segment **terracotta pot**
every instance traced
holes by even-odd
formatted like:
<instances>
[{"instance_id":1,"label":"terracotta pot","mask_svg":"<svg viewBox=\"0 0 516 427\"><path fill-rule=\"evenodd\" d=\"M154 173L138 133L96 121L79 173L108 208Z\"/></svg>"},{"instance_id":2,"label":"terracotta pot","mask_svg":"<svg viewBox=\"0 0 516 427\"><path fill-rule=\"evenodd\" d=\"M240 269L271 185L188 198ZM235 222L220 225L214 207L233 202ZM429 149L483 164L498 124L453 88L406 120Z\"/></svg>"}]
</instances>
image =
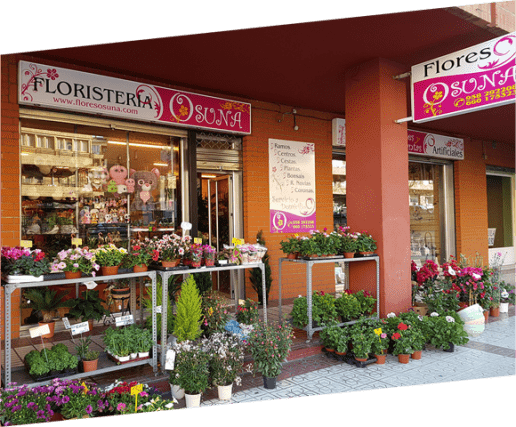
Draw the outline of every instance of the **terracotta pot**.
<instances>
[{"instance_id":1,"label":"terracotta pot","mask_svg":"<svg viewBox=\"0 0 516 427\"><path fill-rule=\"evenodd\" d=\"M82 274L82 272L80 271L74 272L70 271L66 271L64 272L66 280L67 279L74 279L81 278Z\"/></svg>"},{"instance_id":2,"label":"terracotta pot","mask_svg":"<svg viewBox=\"0 0 516 427\"><path fill-rule=\"evenodd\" d=\"M420 360L422 356L422 350L417 350L412 353L411 358L415 360Z\"/></svg>"},{"instance_id":3,"label":"terracotta pot","mask_svg":"<svg viewBox=\"0 0 516 427\"><path fill-rule=\"evenodd\" d=\"M367 255L371 255L374 253L371 251L360 251L359 253L362 255L367 256Z\"/></svg>"},{"instance_id":4,"label":"terracotta pot","mask_svg":"<svg viewBox=\"0 0 516 427\"><path fill-rule=\"evenodd\" d=\"M489 322L488 321L489 315L489 310L484 310L483 315L484 315L485 323Z\"/></svg>"},{"instance_id":5,"label":"terracotta pot","mask_svg":"<svg viewBox=\"0 0 516 427\"><path fill-rule=\"evenodd\" d=\"M297 259L298 255L298 253L291 253L287 254L287 259Z\"/></svg>"},{"instance_id":6,"label":"terracotta pot","mask_svg":"<svg viewBox=\"0 0 516 427\"><path fill-rule=\"evenodd\" d=\"M191 261L191 262L190 266L196 268L197 268L201 266L201 262L200 260L198 261Z\"/></svg>"},{"instance_id":7,"label":"terracotta pot","mask_svg":"<svg viewBox=\"0 0 516 427\"><path fill-rule=\"evenodd\" d=\"M118 273L119 266L101 266L101 272L102 276L107 276L119 274Z\"/></svg>"},{"instance_id":8,"label":"terracotta pot","mask_svg":"<svg viewBox=\"0 0 516 427\"><path fill-rule=\"evenodd\" d=\"M361 362L365 362L369 359L367 358L357 358L355 355L355 360Z\"/></svg>"},{"instance_id":9,"label":"terracotta pot","mask_svg":"<svg viewBox=\"0 0 516 427\"><path fill-rule=\"evenodd\" d=\"M386 358L386 354L381 354L379 355L375 355L376 359L377 359L376 364L385 364Z\"/></svg>"},{"instance_id":10,"label":"terracotta pot","mask_svg":"<svg viewBox=\"0 0 516 427\"><path fill-rule=\"evenodd\" d=\"M82 362L83 368L83 372L91 372L97 370L98 363L98 359L94 359L96 360L89 361L83 360Z\"/></svg>"},{"instance_id":11,"label":"terracotta pot","mask_svg":"<svg viewBox=\"0 0 516 427\"><path fill-rule=\"evenodd\" d=\"M148 266L145 264L141 264L143 265L135 265L133 268L133 272L136 273L140 272L144 272L148 270Z\"/></svg>"},{"instance_id":12,"label":"terracotta pot","mask_svg":"<svg viewBox=\"0 0 516 427\"><path fill-rule=\"evenodd\" d=\"M179 265L180 261L180 259L174 259L176 260L166 261L164 260L161 262L163 267L167 268L172 267L176 267Z\"/></svg>"},{"instance_id":13,"label":"terracotta pot","mask_svg":"<svg viewBox=\"0 0 516 427\"><path fill-rule=\"evenodd\" d=\"M205 265L209 267L214 266L215 262L215 260L211 259L205 259Z\"/></svg>"},{"instance_id":14,"label":"terracotta pot","mask_svg":"<svg viewBox=\"0 0 516 427\"><path fill-rule=\"evenodd\" d=\"M491 307L490 310L490 315L493 317L499 317L500 313L500 308L498 307Z\"/></svg>"},{"instance_id":15,"label":"terracotta pot","mask_svg":"<svg viewBox=\"0 0 516 427\"><path fill-rule=\"evenodd\" d=\"M413 307L412 307L414 311L415 312L419 315L424 316L426 315L428 311L428 307L427 304L423 303L419 303L417 301Z\"/></svg>"},{"instance_id":16,"label":"terracotta pot","mask_svg":"<svg viewBox=\"0 0 516 427\"><path fill-rule=\"evenodd\" d=\"M41 326L48 325L50 332L47 334L41 335L42 338L52 338L54 335L55 326L55 322L51 321L53 322L38 322L38 325Z\"/></svg>"},{"instance_id":17,"label":"terracotta pot","mask_svg":"<svg viewBox=\"0 0 516 427\"><path fill-rule=\"evenodd\" d=\"M89 331L92 331L93 329L94 321L93 319L89 319L88 321L89 327Z\"/></svg>"},{"instance_id":18,"label":"terracotta pot","mask_svg":"<svg viewBox=\"0 0 516 427\"><path fill-rule=\"evenodd\" d=\"M335 351L335 355L336 354L340 356L345 356L346 354L346 352L341 352L343 353Z\"/></svg>"},{"instance_id":19,"label":"terracotta pot","mask_svg":"<svg viewBox=\"0 0 516 427\"><path fill-rule=\"evenodd\" d=\"M408 364L410 359L410 354L398 354L398 359L399 363Z\"/></svg>"},{"instance_id":20,"label":"terracotta pot","mask_svg":"<svg viewBox=\"0 0 516 427\"><path fill-rule=\"evenodd\" d=\"M344 252L344 257L347 258L354 258L355 252Z\"/></svg>"},{"instance_id":21,"label":"terracotta pot","mask_svg":"<svg viewBox=\"0 0 516 427\"><path fill-rule=\"evenodd\" d=\"M332 348L329 348L325 347L327 352L333 353L334 352L336 351Z\"/></svg>"}]
</instances>

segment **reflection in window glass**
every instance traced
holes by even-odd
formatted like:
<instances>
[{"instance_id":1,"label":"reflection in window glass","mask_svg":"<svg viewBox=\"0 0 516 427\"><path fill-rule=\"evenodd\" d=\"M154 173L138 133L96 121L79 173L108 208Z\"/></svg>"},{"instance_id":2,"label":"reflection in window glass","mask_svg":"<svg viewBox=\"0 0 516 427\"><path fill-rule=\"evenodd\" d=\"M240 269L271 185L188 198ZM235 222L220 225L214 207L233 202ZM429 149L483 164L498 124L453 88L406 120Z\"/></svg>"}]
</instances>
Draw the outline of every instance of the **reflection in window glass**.
<instances>
[{"instance_id":1,"label":"reflection in window glass","mask_svg":"<svg viewBox=\"0 0 516 427\"><path fill-rule=\"evenodd\" d=\"M333 180L332 184L333 202L334 228L336 229L340 226L345 226L347 223L346 196L346 166L345 155L333 153L332 168Z\"/></svg>"}]
</instances>

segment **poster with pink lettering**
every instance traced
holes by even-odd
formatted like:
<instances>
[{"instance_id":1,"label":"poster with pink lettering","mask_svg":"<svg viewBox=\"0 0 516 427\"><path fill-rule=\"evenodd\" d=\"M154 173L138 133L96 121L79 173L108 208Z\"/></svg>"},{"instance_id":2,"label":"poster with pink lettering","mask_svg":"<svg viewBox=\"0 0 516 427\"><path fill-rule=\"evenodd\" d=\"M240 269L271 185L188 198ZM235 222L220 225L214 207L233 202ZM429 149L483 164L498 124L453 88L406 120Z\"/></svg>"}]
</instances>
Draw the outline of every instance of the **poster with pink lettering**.
<instances>
[{"instance_id":1,"label":"poster with pink lettering","mask_svg":"<svg viewBox=\"0 0 516 427\"><path fill-rule=\"evenodd\" d=\"M248 135L251 131L251 105L247 103L204 95L142 83L48 65L19 61L19 80L18 95L20 104L43 106L98 115L113 116L130 120L145 121L178 126L200 128Z\"/></svg>"},{"instance_id":2,"label":"poster with pink lettering","mask_svg":"<svg viewBox=\"0 0 516 427\"><path fill-rule=\"evenodd\" d=\"M511 33L481 44L415 65L411 68L412 112L413 122L425 122L441 118L504 105L515 102L516 44L516 33Z\"/></svg>"}]
</instances>

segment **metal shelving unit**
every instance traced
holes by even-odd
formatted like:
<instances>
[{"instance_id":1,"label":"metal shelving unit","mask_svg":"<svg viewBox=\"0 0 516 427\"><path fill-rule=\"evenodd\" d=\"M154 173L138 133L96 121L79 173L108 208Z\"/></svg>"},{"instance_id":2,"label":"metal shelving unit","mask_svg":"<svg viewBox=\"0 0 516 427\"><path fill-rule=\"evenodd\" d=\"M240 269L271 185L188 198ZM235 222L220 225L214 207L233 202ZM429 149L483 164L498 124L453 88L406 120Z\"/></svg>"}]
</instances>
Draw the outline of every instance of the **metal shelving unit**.
<instances>
[{"instance_id":1,"label":"metal shelving unit","mask_svg":"<svg viewBox=\"0 0 516 427\"><path fill-rule=\"evenodd\" d=\"M120 274L109 276L85 277L74 279L69 279L47 280L36 282L14 283L9 283L1 282L5 292L3 320L4 324L4 344L2 374L2 381L4 386L12 381L12 373L11 320L11 295L17 289L63 285L76 283L76 290L79 285L85 282L94 281L103 282L122 279L131 279L139 277L149 277L152 282L153 297L152 306L152 335L154 344L152 350L152 357L148 359L132 362L125 364L108 366L86 374L82 373L64 377L68 379L80 378L86 376L94 376L117 370L128 369L139 365L150 364L153 368L156 375L158 370L157 357L157 348L156 344L157 338L156 315L156 279L157 275L155 270L150 270L145 272ZM136 293L134 281L131 285L131 308L135 307ZM46 381L39 383L32 383L28 385L36 385L48 383L51 381Z\"/></svg>"},{"instance_id":2,"label":"metal shelving unit","mask_svg":"<svg viewBox=\"0 0 516 427\"><path fill-rule=\"evenodd\" d=\"M161 276L162 281L161 332L161 340L162 346L160 346L161 354L160 363L163 371L165 364L167 347L167 311L168 291L168 281L171 276L176 275L185 275L193 273L224 271L231 271L231 273L235 273L240 270L256 268L260 268L262 272L262 294L264 295L263 304L264 322L267 323L266 289L265 270L265 266L262 261L258 263L250 263L238 265L233 265L213 267L204 267L193 269L181 269L158 267L156 271ZM238 305L239 298L238 291L238 285L235 288L235 310Z\"/></svg>"},{"instance_id":3,"label":"metal shelving unit","mask_svg":"<svg viewBox=\"0 0 516 427\"><path fill-rule=\"evenodd\" d=\"M322 327L318 327L314 328L312 324L312 267L317 264L341 262L348 263L374 261L376 262L376 290L377 308L376 312L378 318L380 300L379 283L379 256L375 255L355 258L344 258L343 256L322 258L302 259L297 259L279 258L279 317L282 318L282 288L281 284L282 280L282 266L283 262L289 262L306 265L306 281L307 293L308 315L308 324L306 328L308 338L307 343L311 340L314 332L322 330ZM355 323L355 321L348 322L343 322L338 325L341 326Z\"/></svg>"}]
</instances>

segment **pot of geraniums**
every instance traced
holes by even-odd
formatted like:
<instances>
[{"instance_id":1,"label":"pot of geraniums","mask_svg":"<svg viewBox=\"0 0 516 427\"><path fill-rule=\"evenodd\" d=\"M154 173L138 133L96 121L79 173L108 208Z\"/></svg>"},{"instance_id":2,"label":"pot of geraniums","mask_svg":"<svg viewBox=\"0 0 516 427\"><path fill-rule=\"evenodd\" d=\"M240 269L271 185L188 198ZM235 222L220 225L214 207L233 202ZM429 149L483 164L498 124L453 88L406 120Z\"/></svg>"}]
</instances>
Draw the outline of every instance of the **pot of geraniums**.
<instances>
[{"instance_id":1,"label":"pot of geraniums","mask_svg":"<svg viewBox=\"0 0 516 427\"><path fill-rule=\"evenodd\" d=\"M155 243L155 249L157 249L159 253L159 259L163 267L168 268L177 267L181 261L185 254L186 248L188 246L190 239L186 239L191 236L186 236L182 237L174 233L162 235L164 236Z\"/></svg>"},{"instance_id":2,"label":"pot of geraniums","mask_svg":"<svg viewBox=\"0 0 516 427\"><path fill-rule=\"evenodd\" d=\"M336 320L338 315L335 306L335 298L334 296L323 291L314 291L312 295L312 326L316 326L327 323L333 320ZM308 307L307 298L300 295L299 297L294 300L291 316L293 325L301 329L308 325Z\"/></svg>"},{"instance_id":3,"label":"pot of geraniums","mask_svg":"<svg viewBox=\"0 0 516 427\"><path fill-rule=\"evenodd\" d=\"M219 400L231 400L233 382L240 386L241 382L239 375L243 368L244 356L244 351L242 342L238 336L227 332L223 333L214 333L208 338L203 339L201 343L202 348L209 356L209 364L210 380L218 389Z\"/></svg>"},{"instance_id":4,"label":"pot of geraniums","mask_svg":"<svg viewBox=\"0 0 516 427\"><path fill-rule=\"evenodd\" d=\"M253 358L253 370L262 374L264 382L264 387L268 389L274 389L276 386L276 381L281 372L283 363L290 351L293 335L292 329L289 325L283 324L270 324L258 323L253 327L248 336L248 349Z\"/></svg>"},{"instance_id":5,"label":"pot of geraniums","mask_svg":"<svg viewBox=\"0 0 516 427\"><path fill-rule=\"evenodd\" d=\"M99 264L101 269L101 274L104 276L113 275L117 275L119 266L124 258L127 254L127 250L125 248L119 247L112 243L109 244L103 245L98 248L94 251L97 264Z\"/></svg>"},{"instance_id":6,"label":"pot of geraniums","mask_svg":"<svg viewBox=\"0 0 516 427\"><path fill-rule=\"evenodd\" d=\"M357 249L361 255L372 255L377 248L376 242L371 235L366 232L368 231L364 231L361 233L356 232L357 238Z\"/></svg>"},{"instance_id":7,"label":"pot of geraniums","mask_svg":"<svg viewBox=\"0 0 516 427\"><path fill-rule=\"evenodd\" d=\"M40 326L47 324L49 327L50 333L42 335L42 338L52 338L54 334L55 324L54 318L56 315L56 311L58 308L66 306L68 302L63 299L69 292L59 292L48 287L41 288L30 288L25 290L25 298L30 301L33 308L40 311L43 317L42 322L39 322Z\"/></svg>"},{"instance_id":8,"label":"pot of geraniums","mask_svg":"<svg viewBox=\"0 0 516 427\"><path fill-rule=\"evenodd\" d=\"M375 356L377 360L375 364L385 364L386 357L389 346L389 338L386 332L382 329L381 325L377 325L379 326L373 330L376 336L372 343L372 352Z\"/></svg>"},{"instance_id":9,"label":"pot of geraniums","mask_svg":"<svg viewBox=\"0 0 516 427\"><path fill-rule=\"evenodd\" d=\"M82 372L89 372L97 370L99 354L99 352L94 350L90 350L90 345L92 344L91 337L89 336L85 338L79 339L78 344L74 347L81 361L82 367Z\"/></svg>"},{"instance_id":10,"label":"pot of geraniums","mask_svg":"<svg viewBox=\"0 0 516 427\"><path fill-rule=\"evenodd\" d=\"M340 226L338 230L339 240L340 238L339 245L339 253L341 253L347 258L353 258L355 253L357 250L357 240L358 236L354 233L349 233L350 227L345 225L344 227Z\"/></svg>"},{"instance_id":11,"label":"pot of geraniums","mask_svg":"<svg viewBox=\"0 0 516 427\"><path fill-rule=\"evenodd\" d=\"M357 322L351 326L350 331L350 337L353 348L352 350L355 358L358 362L363 362L367 361L372 350L373 341L375 340L376 336L371 327L361 322Z\"/></svg>"},{"instance_id":12,"label":"pot of geraniums","mask_svg":"<svg viewBox=\"0 0 516 427\"><path fill-rule=\"evenodd\" d=\"M188 340L175 344L174 349L176 353L173 370L174 374L173 383L185 390L186 404L187 408L200 406L201 394L208 388L209 382L209 370L208 366L209 360L209 355L203 351L201 347Z\"/></svg>"},{"instance_id":13,"label":"pot of geraniums","mask_svg":"<svg viewBox=\"0 0 516 427\"><path fill-rule=\"evenodd\" d=\"M127 256L128 266L133 268L133 272L143 272L148 270L148 265L151 260L156 262L159 258L159 254L158 250L154 249L151 244L151 242L148 238L143 241L138 240L134 240L131 242L129 254L128 252Z\"/></svg>"},{"instance_id":14,"label":"pot of geraniums","mask_svg":"<svg viewBox=\"0 0 516 427\"><path fill-rule=\"evenodd\" d=\"M360 303L355 295L350 292L352 291L346 290L341 296L335 299L335 306L337 313L341 318L343 322L344 322L359 318L361 314L361 307Z\"/></svg>"},{"instance_id":15,"label":"pot of geraniums","mask_svg":"<svg viewBox=\"0 0 516 427\"><path fill-rule=\"evenodd\" d=\"M88 321L90 322L90 331L93 325L93 321L100 321L105 315L109 315L110 311L104 307L105 301L100 298L99 291L93 290L86 290L81 293L81 298L77 298L66 301L66 306L71 308L68 314L69 318L80 320L81 322Z\"/></svg>"},{"instance_id":16,"label":"pot of geraniums","mask_svg":"<svg viewBox=\"0 0 516 427\"><path fill-rule=\"evenodd\" d=\"M290 236L285 240L280 241L280 245L282 252L286 254L288 259L297 259L299 255L300 249L300 242L299 235L295 234Z\"/></svg>"},{"instance_id":17,"label":"pot of geraniums","mask_svg":"<svg viewBox=\"0 0 516 427\"><path fill-rule=\"evenodd\" d=\"M456 312L449 311L441 314L433 312L428 316L424 318L428 326L428 340L430 344L437 348L442 348L444 351L453 352L456 345L465 345L469 340L467 332L464 329L464 323Z\"/></svg>"},{"instance_id":18,"label":"pot of geraniums","mask_svg":"<svg viewBox=\"0 0 516 427\"><path fill-rule=\"evenodd\" d=\"M343 330L340 326L338 326L337 322L333 321L328 324L324 328L320 333L319 336L324 346L326 351L331 353L335 352L337 346L341 335Z\"/></svg>"},{"instance_id":19,"label":"pot of geraniums","mask_svg":"<svg viewBox=\"0 0 516 427\"><path fill-rule=\"evenodd\" d=\"M397 327L396 330L391 337L394 343L393 348L393 355L398 356L399 363L405 364L409 363L410 355L414 352L413 345L413 337L412 332L409 327L406 323L400 322Z\"/></svg>"},{"instance_id":20,"label":"pot of geraniums","mask_svg":"<svg viewBox=\"0 0 516 427\"><path fill-rule=\"evenodd\" d=\"M32 250L27 248L3 246L1 250L1 271L4 280L9 283L14 283L40 281L44 279L43 275L50 272L50 263L44 252L38 249Z\"/></svg>"},{"instance_id":21,"label":"pot of geraniums","mask_svg":"<svg viewBox=\"0 0 516 427\"><path fill-rule=\"evenodd\" d=\"M86 247L82 248L72 248L60 251L54 259L51 265L51 272L64 272L65 278L70 279L80 278L82 274L95 276L100 267L95 260L95 254Z\"/></svg>"},{"instance_id":22,"label":"pot of geraniums","mask_svg":"<svg viewBox=\"0 0 516 427\"><path fill-rule=\"evenodd\" d=\"M204 264L208 267L214 266L215 262L215 258L217 253L216 248L208 244L202 246Z\"/></svg>"},{"instance_id":23,"label":"pot of geraniums","mask_svg":"<svg viewBox=\"0 0 516 427\"><path fill-rule=\"evenodd\" d=\"M237 306L236 320L241 324L252 325L258 322L259 316L258 303L253 301L249 297L245 301Z\"/></svg>"}]
</instances>

